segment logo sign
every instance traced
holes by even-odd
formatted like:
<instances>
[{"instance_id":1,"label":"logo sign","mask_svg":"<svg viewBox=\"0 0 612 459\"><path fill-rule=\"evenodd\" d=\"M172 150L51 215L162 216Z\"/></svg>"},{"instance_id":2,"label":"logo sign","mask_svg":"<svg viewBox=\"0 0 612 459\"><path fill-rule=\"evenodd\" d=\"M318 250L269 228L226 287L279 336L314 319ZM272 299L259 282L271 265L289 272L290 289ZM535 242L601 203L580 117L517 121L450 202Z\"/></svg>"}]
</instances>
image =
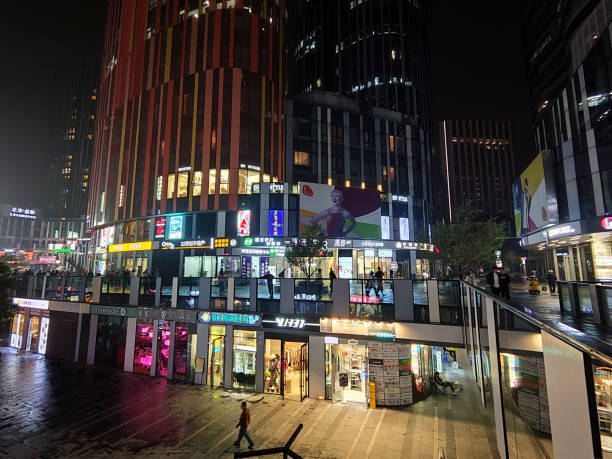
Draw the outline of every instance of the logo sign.
<instances>
[{"instance_id":1,"label":"logo sign","mask_svg":"<svg viewBox=\"0 0 612 459\"><path fill-rule=\"evenodd\" d=\"M547 233L549 238L553 238L562 236L575 233L576 232L576 228L574 226L570 225L565 225L559 227L548 230Z\"/></svg>"},{"instance_id":2,"label":"logo sign","mask_svg":"<svg viewBox=\"0 0 612 459\"><path fill-rule=\"evenodd\" d=\"M283 214L284 214L283 210L269 210L269 236L284 236L283 229L284 231L283 222Z\"/></svg>"},{"instance_id":3,"label":"logo sign","mask_svg":"<svg viewBox=\"0 0 612 459\"><path fill-rule=\"evenodd\" d=\"M22 308L35 309L40 309L49 310L49 301L45 300L41 300L21 298L13 298L13 304L17 306Z\"/></svg>"},{"instance_id":4,"label":"logo sign","mask_svg":"<svg viewBox=\"0 0 612 459\"><path fill-rule=\"evenodd\" d=\"M129 317L135 317L134 310L133 308L121 307L110 306L90 305L90 314L108 315L112 316Z\"/></svg>"},{"instance_id":5,"label":"logo sign","mask_svg":"<svg viewBox=\"0 0 612 459\"><path fill-rule=\"evenodd\" d=\"M173 240L182 239L183 235L183 224L184 216L171 216L169 218L168 239Z\"/></svg>"},{"instance_id":6,"label":"logo sign","mask_svg":"<svg viewBox=\"0 0 612 459\"><path fill-rule=\"evenodd\" d=\"M141 242L120 244L108 245L108 253L121 252L139 251L152 250L152 241Z\"/></svg>"},{"instance_id":7,"label":"logo sign","mask_svg":"<svg viewBox=\"0 0 612 459\"><path fill-rule=\"evenodd\" d=\"M30 219L36 219L36 211L33 209L18 207L12 207L9 216L14 217Z\"/></svg>"},{"instance_id":8,"label":"logo sign","mask_svg":"<svg viewBox=\"0 0 612 459\"><path fill-rule=\"evenodd\" d=\"M237 232L238 236L242 237L246 237L250 236L250 232L251 210L239 210L237 216Z\"/></svg>"},{"instance_id":9,"label":"logo sign","mask_svg":"<svg viewBox=\"0 0 612 459\"><path fill-rule=\"evenodd\" d=\"M73 251L72 249L66 248L63 248L59 249L52 249L51 252L54 253L72 253Z\"/></svg>"},{"instance_id":10,"label":"logo sign","mask_svg":"<svg viewBox=\"0 0 612 459\"><path fill-rule=\"evenodd\" d=\"M161 218L156 218L155 223L155 233L154 238L157 239L162 239L165 237L166 223L166 218L164 217L159 217Z\"/></svg>"},{"instance_id":11,"label":"logo sign","mask_svg":"<svg viewBox=\"0 0 612 459\"><path fill-rule=\"evenodd\" d=\"M253 238L249 237L248 237L244 239L243 245L246 246L252 246L253 244Z\"/></svg>"},{"instance_id":12,"label":"logo sign","mask_svg":"<svg viewBox=\"0 0 612 459\"><path fill-rule=\"evenodd\" d=\"M230 242L229 238L215 238L214 241L214 248L227 248L230 246Z\"/></svg>"},{"instance_id":13,"label":"logo sign","mask_svg":"<svg viewBox=\"0 0 612 459\"><path fill-rule=\"evenodd\" d=\"M198 321L202 323L215 324L243 325L250 326L259 326L262 322L262 314L251 314L229 313L220 313L203 311L198 314Z\"/></svg>"},{"instance_id":14,"label":"logo sign","mask_svg":"<svg viewBox=\"0 0 612 459\"><path fill-rule=\"evenodd\" d=\"M164 241L161 242L161 250L186 249L207 249L211 247L209 241L201 240L192 240L190 241L182 241L178 242Z\"/></svg>"},{"instance_id":15,"label":"logo sign","mask_svg":"<svg viewBox=\"0 0 612 459\"><path fill-rule=\"evenodd\" d=\"M285 328L293 328L300 329L304 328L305 323L304 319L282 318L278 317L275 320L278 327Z\"/></svg>"},{"instance_id":16,"label":"logo sign","mask_svg":"<svg viewBox=\"0 0 612 459\"><path fill-rule=\"evenodd\" d=\"M48 256L41 256L40 258L39 256L38 263L41 264L56 264L56 257Z\"/></svg>"},{"instance_id":17,"label":"logo sign","mask_svg":"<svg viewBox=\"0 0 612 459\"><path fill-rule=\"evenodd\" d=\"M612 230L612 217L604 217L601 221L601 227L607 230Z\"/></svg>"}]
</instances>

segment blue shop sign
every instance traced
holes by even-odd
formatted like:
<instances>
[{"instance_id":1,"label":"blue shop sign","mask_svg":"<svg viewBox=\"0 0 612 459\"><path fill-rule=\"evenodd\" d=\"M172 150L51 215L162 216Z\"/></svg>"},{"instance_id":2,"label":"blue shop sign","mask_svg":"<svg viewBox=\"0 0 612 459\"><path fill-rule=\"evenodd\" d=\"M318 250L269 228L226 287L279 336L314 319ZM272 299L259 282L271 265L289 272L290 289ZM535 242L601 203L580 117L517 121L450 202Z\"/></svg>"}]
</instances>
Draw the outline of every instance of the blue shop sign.
<instances>
[{"instance_id":1,"label":"blue shop sign","mask_svg":"<svg viewBox=\"0 0 612 459\"><path fill-rule=\"evenodd\" d=\"M260 326L262 323L262 314L251 314L233 313L225 312L221 313L205 311L198 312L198 321L207 324L223 324L232 325L255 326Z\"/></svg>"}]
</instances>

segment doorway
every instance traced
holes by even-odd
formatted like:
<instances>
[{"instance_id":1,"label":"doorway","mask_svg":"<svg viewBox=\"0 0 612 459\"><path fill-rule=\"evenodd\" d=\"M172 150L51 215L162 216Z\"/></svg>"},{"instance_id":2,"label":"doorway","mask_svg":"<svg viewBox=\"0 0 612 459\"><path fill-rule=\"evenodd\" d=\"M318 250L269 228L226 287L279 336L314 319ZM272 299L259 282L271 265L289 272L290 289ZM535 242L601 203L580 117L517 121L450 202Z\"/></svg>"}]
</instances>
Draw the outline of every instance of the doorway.
<instances>
[{"instance_id":1,"label":"doorway","mask_svg":"<svg viewBox=\"0 0 612 459\"><path fill-rule=\"evenodd\" d=\"M29 321L29 325L28 336L26 343L26 352L37 352L38 348L39 332L39 326L40 318L37 316L31 316Z\"/></svg>"},{"instance_id":2,"label":"doorway","mask_svg":"<svg viewBox=\"0 0 612 459\"><path fill-rule=\"evenodd\" d=\"M223 386L224 358L225 334L225 326L212 326L210 330L208 356L208 364L207 373L209 385L213 389L217 387Z\"/></svg>"},{"instance_id":3,"label":"doorway","mask_svg":"<svg viewBox=\"0 0 612 459\"><path fill-rule=\"evenodd\" d=\"M275 393L280 395L284 398L301 401L308 396L308 344L304 342L286 341L283 339L266 339L265 349L266 367L264 381L264 391L267 393Z\"/></svg>"}]
</instances>

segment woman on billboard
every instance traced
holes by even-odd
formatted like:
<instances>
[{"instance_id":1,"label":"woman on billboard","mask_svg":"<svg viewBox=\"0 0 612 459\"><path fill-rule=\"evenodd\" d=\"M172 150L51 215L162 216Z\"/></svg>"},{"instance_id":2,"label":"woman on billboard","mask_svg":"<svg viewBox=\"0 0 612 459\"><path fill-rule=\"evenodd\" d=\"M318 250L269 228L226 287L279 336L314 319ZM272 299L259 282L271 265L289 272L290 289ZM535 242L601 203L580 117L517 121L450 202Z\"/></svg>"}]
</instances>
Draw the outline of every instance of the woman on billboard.
<instances>
[{"instance_id":1,"label":"woman on billboard","mask_svg":"<svg viewBox=\"0 0 612 459\"><path fill-rule=\"evenodd\" d=\"M313 217L312 222L315 223L325 218L326 228L326 233L327 237L345 237L352 231L356 224L355 218L353 216L350 212L342 207L343 195L341 191L337 189L333 189L330 194L332 206L324 210L317 215ZM347 221L349 222L349 226L345 229Z\"/></svg>"}]
</instances>

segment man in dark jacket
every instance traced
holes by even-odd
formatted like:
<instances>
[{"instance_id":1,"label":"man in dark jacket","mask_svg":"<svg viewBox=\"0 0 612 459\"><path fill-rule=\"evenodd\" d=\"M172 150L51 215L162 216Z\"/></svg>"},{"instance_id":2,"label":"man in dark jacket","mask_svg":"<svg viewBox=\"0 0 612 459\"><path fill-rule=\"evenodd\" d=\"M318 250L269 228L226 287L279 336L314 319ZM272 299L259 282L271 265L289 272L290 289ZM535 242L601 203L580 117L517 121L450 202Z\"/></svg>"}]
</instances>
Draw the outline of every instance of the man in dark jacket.
<instances>
[{"instance_id":1,"label":"man in dark jacket","mask_svg":"<svg viewBox=\"0 0 612 459\"><path fill-rule=\"evenodd\" d=\"M500 291L500 295L507 300L510 300L510 289L509 291L510 278L508 274L506 274L504 268L502 267L499 271L499 279Z\"/></svg>"},{"instance_id":2,"label":"man in dark jacket","mask_svg":"<svg viewBox=\"0 0 612 459\"><path fill-rule=\"evenodd\" d=\"M247 439L249 445L248 448L251 449L254 447L254 443L247 431L248 426L250 423L250 412L245 401L242 401L241 406L242 412L239 421L235 428L240 428L238 437L234 444L235 446L240 447L240 444L243 437Z\"/></svg>"},{"instance_id":3,"label":"man in dark jacket","mask_svg":"<svg viewBox=\"0 0 612 459\"><path fill-rule=\"evenodd\" d=\"M557 294L556 293L556 283L557 279L555 274L553 270L548 270L547 275L546 273L546 278L550 291L551 295Z\"/></svg>"}]
</instances>

